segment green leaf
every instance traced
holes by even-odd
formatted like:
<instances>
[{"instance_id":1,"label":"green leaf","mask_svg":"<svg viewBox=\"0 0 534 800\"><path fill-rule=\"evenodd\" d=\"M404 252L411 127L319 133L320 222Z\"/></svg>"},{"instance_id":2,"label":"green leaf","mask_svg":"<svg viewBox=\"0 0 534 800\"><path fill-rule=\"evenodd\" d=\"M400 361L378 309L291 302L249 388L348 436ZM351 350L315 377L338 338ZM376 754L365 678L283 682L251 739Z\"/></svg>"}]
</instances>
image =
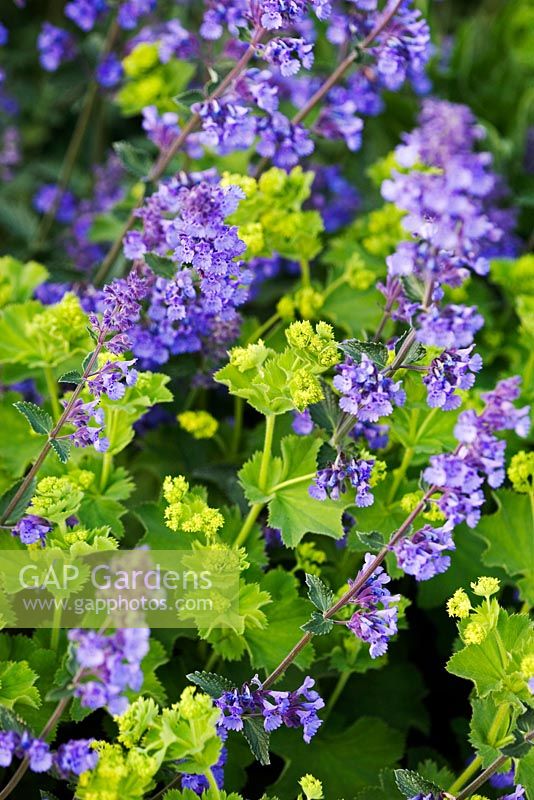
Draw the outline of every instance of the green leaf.
<instances>
[{"instance_id":1,"label":"green leaf","mask_svg":"<svg viewBox=\"0 0 534 800\"><path fill-rule=\"evenodd\" d=\"M113 142L113 149L126 170L135 177L143 179L149 174L152 164L152 160L150 156L146 151L136 147L126 141Z\"/></svg>"},{"instance_id":2,"label":"green leaf","mask_svg":"<svg viewBox=\"0 0 534 800\"><path fill-rule=\"evenodd\" d=\"M170 279L174 278L176 271L176 265L170 259L161 257L151 253L144 254L144 259L148 265L156 275Z\"/></svg>"},{"instance_id":3,"label":"green leaf","mask_svg":"<svg viewBox=\"0 0 534 800\"><path fill-rule=\"evenodd\" d=\"M235 686L228 679L215 673L203 671L196 671L187 675L187 679L201 688L202 691L214 698L220 697L223 692L232 690Z\"/></svg>"},{"instance_id":4,"label":"green leaf","mask_svg":"<svg viewBox=\"0 0 534 800\"><path fill-rule=\"evenodd\" d=\"M388 359L388 351L385 345L376 342L366 341L362 341L355 339L348 339L338 345L345 355L359 362L363 353L367 356L381 369L385 367Z\"/></svg>"},{"instance_id":5,"label":"green leaf","mask_svg":"<svg viewBox=\"0 0 534 800\"><path fill-rule=\"evenodd\" d=\"M24 264L16 259L9 255L5 255L0 258L0 283L2 283L2 297L0 303L3 307L9 303L21 303L30 300L36 287L45 282L48 276L48 272L44 266L34 261L30 261Z\"/></svg>"},{"instance_id":6,"label":"green leaf","mask_svg":"<svg viewBox=\"0 0 534 800\"><path fill-rule=\"evenodd\" d=\"M491 742L489 735L497 710L497 705L491 696L483 698L474 698L471 702L473 711L471 720L469 740L482 760L484 767L487 767L499 754L499 749L493 740Z\"/></svg>"},{"instance_id":7,"label":"green leaf","mask_svg":"<svg viewBox=\"0 0 534 800\"><path fill-rule=\"evenodd\" d=\"M51 439L50 443L60 462L64 464L68 462L71 448L71 444L69 440L65 439Z\"/></svg>"},{"instance_id":8,"label":"green leaf","mask_svg":"<svg viewBox=\"0 0 534 800\"><path fill-rule=\"evenodd\" d=\"M516 784L520 784L526 791L528 800L534 797L534 748L531 748L529 752L518 761L516 770L515 779Z\"/></svg>"},{"instance_id":9,"label":"green leaf","mask_svg":"<svg viewBox=\"0 0 534 800\"><path fill-rule=\"evenodd\" d=\"M419 794L437 796L440 792L439 787L428 781L416 772L404 769L397 769L395 772L395 780L400 791L404 794L406 798L412 798Z\"/></svg>"},{"instance_id":10,"label":"green leaf","mask_svg":"<svg viewBox=\"0 0 534 800\"><path fill-rule=\"evenodd\" d=\"M280 474L280 482L295 481L291 485L276 491L274 498L269 502L269 525L281 530L283 542L289 547L295 547L307 532L320 533L336 539L342 538L343 534L341 519L344 509L351 504L350 499L345 496L336 501L329 499L320 501L310 497L308 489L312 479L304 477L316 471L318 452L321 446L321 441L312 437L288 436L281 441L282 467ZM302 482L298 481L299 476L303 478Z\"/></svg>"},{"instance_id":11,"label":"green leaf","mask_svg":"<svg viewBox=\"0 0 534 800\"><path fill-rule=\"evenodd\" d=\"M324 617L323 614L318 611L314 611L308 622L301 626L301 629L315 635L325 635L331 632L334 626L333 620Z\"/></svg>"},{"instance_id":12,"label":"green leaf","mask_svg":"<svg viewBox=\"0 0 534 800\"><path fill-rule=\"evenodd\" d=\"M493 495L498 507L497 513L487 516L483 516L475 533L481 537L487 546L481 558L486 565L502 567L517 582L522 598L532 606L534 602L534 526L533 507L528 494L518 494L508 490L499 490Z\"/></svg>"},{"instance_id":13,"label":"green leaf","mask_svg":"<svg viewBox=\"0 0 534 800\"><path fill-rule=\"evenodd\" d=\"M342 412L339 406L339 399L325 381L321 381L324 397L323 401L311 405L308 410L314 423L319 427L324 429L330 436L334 431L342 415Z\"/></svg>"},{"instance_id":14,"label":"green leaf","mask_svg":"<svg viewBox=\"0 0 534 800\"><path fill-rule=\"evenodd\" d=\"M416 340L412 344L403 359L403 365L407 365L415 363L423 358L426 352L425 348L421 343ZM398 354L409 333L408 329L398 339L395 345L395 354Z\"/></svg>"},{"instance_id":15,"label":"green leaf","mask_svg":"<svg viewBox=\"0 0 534 800\"><path fill-rule=\"evenodd\" d=\"M33 431L39 434L48 434L53 426L53 419L46 411L33 403L25 401L20 401L13 404L18 411L26 417Z\"/></svg>"},{"instance_id":16,"label":"green leaf","mask_svg":"<svg viewBox=\"0 0 534 800\"><path fill-rule=\"evenodd\" d=\"M308 596L311 602L322 612L327 611L333 603L335 596L331 589L317 576L306 573L305 578L306 584L308 588Z\"/></svg>"},{"instance_id":17,"label":"green leaf","mask_svg":"<svg viewBox=\"0 0 534 800\"><path fill-rule=\"evenodd\" d=\"M378 553L383 547L385 543L384 537L380 532L376 531L364 532L352 529L349 533L347 540L347 547L350 551Z\"/></svg>"},{"instance_id":18,"label":"green leaf","mask_svg":"<svg viewBox=\"0 0 534 800\"><path fill-rule=\"evenodd\" d=\"M34 494L35 490L36 480L31 480L26 489L20 498L7 519L6 523L10 523L18 520L22 515ZM0 516L2 516L12 499L18 491L25 479L21 478L17 483L4 493L0 499Z\"/></svg>"},{"instance_id":19,"label":"green leaf","mask_svg":"<svg viewBox=\"0 0 534 800\"><path fill-rule=\"evenodd\" d=\"M358 790L378 784L380 771L385 767L395 765L403 754L403 736L384 722L376 718L362 717L344 730L331 730L327 724L308 745L294 735L294 731L285 728L274 732L271 742L271 751L281 756L285 762L285 768L276 783L271 787L271 791L278 793L283 797L293 797L298 780L305 774L311 771L315 777L323 782L330 798L353 798Z\"/></svg>"},{"instance_id":20,"label":"green leaf","mask_svg":"<svg viewBox=\"0 0 534 800\"><path fill-rule=\"evenodd\" d=\"M13 730L20 734L27 730L27 726L22 719L13 712L4 706L0 706L0 730L4 731L9 730Z\"/></svg>"},{"instance_id":21,"label":"green leaf","mask_svg":"<svg viewBox=\"0 0 534 800\"><path fill-rule=\"evenodd\" d=\"M40 706L40 696L38 691L34 684L39 676L29 667L27 661L4 661L0 663L0 704L11 710L18 704L36 707Z\"/></svg>"},{"instance_id":22,"label":"green leaf","mask_svg":"<svg viewBox=\"0 0 534 800\"><path fill-rule=\"evenodd\" d=\"M82 383L83 377L78 370L72 370L63 374L58 380L60 383L77 384L75 385Z\"/></svg>"},{"instance_id":23,"label":"green leaf","mask_svg":"<svg viewBox=\"0 0 534 800\"><path fill-rule=\"evenodd\" d=\"M270 765L269 744L269 733L265 730L263 722L261 719L248 718L243 721L243 734L250 747L252 753L261 765Z\"/></svg>"},{"instance_id":24,"label":"green leaf","mask_svg":"<svg viewBox=\"0 0 534 800\"><path fill-rule=\"evenodd\" d=\"M276 667L301 636L300 627L309 617L309 602L298 595L299 583L294 576L279 567L268 572L261 581L261 589L269 594L272 602L265 606L264 611L266 624L263 628L252 627L246 633L246 641L250 654L251 663L255 669L264 669L269 672ZM294 663L302 669L309 665L313 658L313 648L309 645L299 655Z\"/></svg>"},{"instance_id":25,"label":"green leaf","mask_svg":"<svg viewBox=\"0 0 534 800\"><path fill-rule=\"evenodd\" d=\"M470 644L451 656L446 669L453 674L474 681L479 697L484 697L490 692L501 688L503 681L507 676L520 671L520 663L522 654L528 646L532 646L534 636L529 618L525 615L516 614L509 616L505 611L501 609L497 626L489 632L481 644ZM502 662L502 646L509 655L509 664L505 667Z\"/></svg>"}]
</instances>

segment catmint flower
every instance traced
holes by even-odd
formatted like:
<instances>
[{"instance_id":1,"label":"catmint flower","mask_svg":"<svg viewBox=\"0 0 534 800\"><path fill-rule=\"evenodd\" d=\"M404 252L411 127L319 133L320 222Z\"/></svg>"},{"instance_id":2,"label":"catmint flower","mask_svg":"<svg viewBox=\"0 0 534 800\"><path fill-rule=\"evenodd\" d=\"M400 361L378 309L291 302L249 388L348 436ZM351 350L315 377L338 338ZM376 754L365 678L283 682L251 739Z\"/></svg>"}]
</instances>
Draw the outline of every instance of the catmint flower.
<instances>
[{"instance_id":1,"label":"catmint flower","mask_svg":"<svg viewBox=\"0 0 534 800\"><path fill-rule=\"evenodd\" d=\"M482 359L477 353L471 355L474 345L468 348L456 350L456 349L445 351L438 357L432 361L428 369L428 373L424 376L423 381L427 388L427 402L430 407L439 407L445 410L452 410L458 408L461 403L461 398L456 393L456 389L467 390L474 385L475 375L482 367Z\"/></svg>"},{"instance_id":2,"label":"catmint flower","mask_svg":"<svg viewBox=\"0 0 534 800\"><path fill-rule=\"evenodd\" d=\"M253 717L262 716L265 731L270 732L284 725L291 728L302 727L304 741L308 743L322 724L317 712L324 707L324 702L313 688L314 680L308 676L297 690L292 692L262 689L258 677L254 678L250 685L260 687L253 690L247 683L240 689L224 692L214 703L221 711L220 726L226 730L243 730L243 720L249 716Z\"/></svg>"},{"instance_id":3,"label":"catmint flower","mask_svg":"<svg viewBox=\"0 0 534 800\"><path fill-rule=\"evenodd\" d=\"M285 115L277 111L271 115L258 120L257 131L260 137L256 147L257 151L261 156L272 159L274 165L287 170L297 165L302 158L311 154L315 148L307 130L302 126L293 124Z\"/></svg>"},{"instance_id":4,"label":"catmint flower","mask_svg":"<svg viewBox=\"0 0 534 800\"><path fill-rule=\"evenodd\" d=\"M181 783L182 789L189 789L200 795L209 790L209 784L207 779L204 775L198 774L182 774ZM224 766L226 762L228 753L227 748L222 747L217 763L211 767L212 773L220 790L224 785ZM219 733L223 741L227 734L225 730L221 729Z\"/></svg>"},{"instance_id":5,"label":"catmint flower","mask_svg":"<svg viewBox=\"0 0 534 800\"><path fill-rule=\"evenodd\" d=\"M494 435L499 430L514 430L519 436L526 436L530 426L528 407L516 408L514 402L519 396L520 378L516 376L499 382L493 391L481 394L486 406L479 414L470 409L459 414L454 433L460 444L456 452L431 456L429 467L423 473L424 479L431 485L436 485L442 492L437 504L447 518L455 525L463 521L474 528L478 523L484 498L482 487L485 481L493 488L499 488L505 477L504 461L506 444Z\"/></svg>"},{"instance_id":6,"label":"catmint flower","mask_svg":"<svg viewBox=\"0 0 534 800\"><path fill-rule=\"evenodd\" d=\"M141 17L149 14L156 8L157 0L123 0L120 5L118 10L117 19L118 23L123 30L130 30L136 27Z\"/></svg>"},{"instance_id":7,"label":"catmint flower","mask_svg":"<svg viewBox=\"0 0 534 800\"><path fill-rule=\"evenodd\" d=\"M327 99L320 112L314 127L315 132L328 140L343 139L348 149L354 152L360 149L362 141L363 121L358 114L360 110L357 100L353 97L351 92L341 87L334 87L329 93Z\"/></svg>"},{"instance_id":8,"label":"catmint flower","mask_svg":"<svg viewBox=\"0 0 534 800\"><path fill-rule=\"evenodd\" d=\"M147 106L142 111L143 118L142 127L147 133L149 139L161 150L167 150L179 133L178 116L175 112L164 112L161 116L155 106ZM125 254L127 258L132 259L141 257L146 252L146 248L140 255L128 254L125 247ZM130 231L127 236L132 234L141 235L138 231Z\"/></svg>"},{"instance_id":9,"label":"catmint flower","mask_svg":"<svg viewBox=\"0 0 534 800\"><path fill-rule=\"evenodd\" d=\"M46 536L52 529L52 524L47 520L39 516L30 514L21 518L12 530L12 535L18 536L21 542L26 545L34 544L40 542L44 545L46 540Z\"/></svg>"},{"instance_id":10,"label":"catmint flower","mask_svg":"<svg viewBox=\"0 0 534 800\"><path fill-rule=\"evenodd\" d=\"M500 797L499 800L520 800L525 797L525 790L519 783L515 788L515 790L510 794L505 795Z\"/></svg>"},{"instance_id":11,"label":"catmint flower","mask_svg":"<svg viewBox=\"0 0 534 800\"><path fill-rule=\"evenodd\" d=\"M125 361L110 361L105 364L96 372L87 379L87 387L91 394L98 398L103 394L107 395L111 400L117 400L123 397L126 390L126 386L131 386L135 385L138 375L137 371L129 368L136 363L136 359Z\"/></svg>"},{"instance_id":12,"label":"catmint flower","mask_svg":"<svg viewBox=\"0 0 534 800\"><path fill-rule=\"evenodd\" d=\"M11 731L0 731L0 767L9 767L12 762L13 756L16 752L21 737L16 732L9 730Z\"/></svg>"},{"instance_id":13,"label":"catmint flower","mask_svg":"<svg viewBox=\"0 0 534 800\"><path fill-rule=\"evenodd\" d=\"M80 739L78 740L71 740L59 746L58 750L54 757L54 763L61 776L65 779L69 778L74 775L78 776L87 771L95 768L99 757L98 751L91 747L92 739Z\"/></svg>"},{"instance_id":14,"label":"catmint flower","mask_svg":"<svg viewBox=\"0 0 534 800\"><path fill-rule=\"evenodd\" d=\"M359 609L355 611L346 625L355 635L363 641L370 644L370 656L374 658L384 655L388 647L389 640L397 631L397 624L398 610L395 604L399 599L399 595L392 595L386 587L391 579L380 565L349 602L359 605ZM361 575L370 565L374 559L373 554L367 553L362 568L357 575ZM354 582L350 581L348 585L352 586Z\"/></svg>"},{"instance_id":15,"label":"catmint flower","mask_svg":"<svg viewBox=\"0 0 534 800\"><path fill-rule=\"evenodd\" d=\"M214 149L222 155L241 149L247 149L253 143L256 133L256 119L251 113L251 109L237 101L233 102L224 98L193 104L191 110L200 116L202 130L198 137L200 142L206 146Z\"/></svg>"},{"instance_id":16,"label":"catmint flower","mask_svg":"<svg viewBox=\"0 0 534 800\"><path fill-rule=\"evenodd\" d=\"M401 539L394 547L398 565L406 574L413 575L417 581L428 580L438 574L445 572L450 567L450 556L443 554L447 551L454 550L455 546L451 533L453 524L449 521L439 528L433 528L428 524L412 535Z\"/></svg>"},{"instance_id":17,"label":"catmint flower","mask_svg":"<svg viewBox=\"0 0 534 800\"><path fill-rule=\"evenodd\" d=\"M9 38L9 34L8 30L4 24L0 22L0 46L5 46L7 43Z\"/></svg>"},{"instance_id":18,"label":"catmint flower","mask_svg":"<svg viewBox=\"0 0 534 800\"><path fill-rule=\"evenodd\" d=\"M346 492L348 484L356 489L355 504L359 507L366 507L373 504L374 498L370 490L370 479L374 463L374 459L367 460L363 459L357 460L353 458L346 462L342 457L338 457L332 465L318 471L313 485L308 488L310 496L318 500L324 500L328 497L336 501L341 494Z\"/></svg>"},{"instance_id":19,"label":"catmint flower","mask_svg":"<svg viewBox=\"0 0 534 800\"><path fill-rule=\"evenodd\" d=\"M407 78L411 78L417 87L431 54L430 30L428 24L418 9L409 9L409 3L405 2L401 6L379 38L379 42L374 49L377 57L377 71L386 88L394 91L400 88Z\"/></svg>"},{"instance_id":20,"label":"catmint flower","mask_svg":"<svg viewBox=\"0 0 534 800\"><path fill-rule=\"evenodd\" d=\"M333 379L334 387L343 395L339 401L340 409L354 416L360 421L376 422L381 416L389 416L393 411L393 406L403 406L406 396L400 380L396 382L379 371L377 366L366 354L362 354L360 363L354 362L351 358L347 358L342 364L336 366L337 375Z\"/></svg>"},{"instance_id":21,"label":"catmint flower","mask_svg":"<svg viewBox=\"0 0 534 800\"><path fill-rule=\"evenodd\" d=\"M99 84L105 88L113 88L119 84L124 74L122 64L119 58L114 54L108 54L98 65L96 71L96 78Z\"/></svg>"},{"instance_id":22,"label":"catmint flower","mask_svg":"<svg viewBox=\"0 0 534 800\"><path fill-rule=\"evenodd\" d=\"M417 319L418 328L417 337L423 344L447 348L467 348L472 344L475 333L483 326L484 320L475 306L469 307L451 304L441 309L434 306L426 312L421 313Z\"/></svg>"},{"instance_id":23,"label":"catmint flower","mask_svg":"<svg viewBox=\"0 0 534 800\"><path fill-rule=\"evenodd\" d=\"M77 686L75 692L82 706L93 709L106 707L112 715L121 715L128 706L128 699L124 693L128 688L138 692L143 682L143 674L140 664L149 649L149 630L143 628L117 629L114 634L105 636L91 631L76 629L69 631L68 636L69 640L74 643L74 653L77 663L89 680L82 680Z\"/></svg>"},{"instance_id":24,"label":"catmint flower","mask_svg":"<svg viewBox=\"0 0 534 800\"><path fill-rule=\"evenodd\" d=\"M101 15L109 10L106 0L71 0L66 5L64 11L65 15L83 31L88 32L92 30Z\"/></svg>"},{"instance_id":25,"label":"catmint flower","mask_svg":"<svg viewBox=\"0 0 534 800\"><path fill-rule=\"evenodd\" d=\"M489 779L489 784L495 788L506 788L514 785L515 767L512 765L506 772L502 772L492 775Z\"/></svg>"},{"instance_id":26,"label":"catmint flower","mask_svg":"<svg viewBox=\"0 0 534 800\"><path fill-rule=\"evenodd\" d=\"M302 412L293 412L292 430L299 435L308 435L313 431L314 425L309 409L306 409Z\"/></svg>"},{"instance_id":27,"label":"catmint flower","mask_svg":"<svg viewBox=\"0 0 534 800\"><path fill-rule=\"evenodd\" d=\"M57 208L55 212L55 218L62 223L71 223L76 213L76 199L72 193L68 191L63 191L60 196L58 204L57 201L57 196L60 189L54 184L46 184L37 191L33 198L33 204L35 209L42 214L49 213L57 202Z\"/></svg>"},{"instance_id":28,"label":"catmint flower","mask_svg":"<svg viewBox=\"0 0 534 800\"><path fill-rule=\"evenodd\" d=\"M282 75L286 77L297 74L301 68L310 69L313 65L314 60L313 49L313 43L308 42L302 38L274 38L262 49L261 54L264 59L272 65L278 66Z\"/></svg>"},{"instance_id":29,"label":"catmint flower","mask_svg":"<svg viewBox=\"0 0 534 800\"><path fill-rule=\"evenodd\" d=\"M40 739L31 737L26 730L22 735L17 750L17 755L28 759L30 768L33 772L40 773L48 771L52 765L52 755L48 744L44 741Z\"/></svg>"},{"instance_id":30,"label":"catmint flower","mask_svg":"<svg viewBox=\"0 0 534 800\"><path fill-rule=\"evenodd\" d=\"M57 70L61 64L71 60L76 56L76 49L74 41L72 37L67 31L47 22L44 22L38 37L37 44L39 52L39 60L42 67L49 72L53 72Z\"/></svg>"}]
</instances>

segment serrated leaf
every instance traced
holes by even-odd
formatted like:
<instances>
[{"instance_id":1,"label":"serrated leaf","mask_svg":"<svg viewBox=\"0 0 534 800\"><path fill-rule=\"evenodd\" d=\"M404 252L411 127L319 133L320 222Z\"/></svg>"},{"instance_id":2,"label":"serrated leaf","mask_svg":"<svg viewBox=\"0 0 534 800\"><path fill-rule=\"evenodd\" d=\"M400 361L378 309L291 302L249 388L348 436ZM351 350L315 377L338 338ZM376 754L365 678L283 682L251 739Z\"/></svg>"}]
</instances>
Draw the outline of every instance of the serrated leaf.
<instances>
[{"instance_id":1,"label":"serrated leaf","mask_svg":"<svg viewBox=\"0 0 534 800\"><path fill-rule=\"evenodd\" d=\"M311 405L308 410L314 423L319 427L324 429L328 434L332 434L336 427L342 414L339 404L339 400L330 387L324 380L320 381L324 397L323 401Z\"/></svg>"},{"instance_id":2,"label":"serrated leaf","mask_svg":"<svg viewBox=\"0 0 534 800\"><path fill-rule=\"evenodd\" d=\"M151 253L146 253L143 258L156 275L169 279L175 278L176 270L176 265L169 259L161 257Z\"/></svg>"},{"instance_id":3,"label":"serrated leaf","mask_svg":"<svg viewBox=\"0 0 534 800\"><path fill-rule=\"evenodd\" d=\"M408 350L403 359L403 365L408 365L416 362L423 358L426 352L425 347L419 342L415 340ZM408 329L400 336L395 345L395 354L398 354L409 333Z\"/></svg>"},{"instance_id":4,"label":"serrated leaf","mask_svg":"<svg viewBox=\"0 0 534 800\"><path fill-rule=\"evenodd\" d=\"M309 621L302 625L301 629L312 634L322 636L320 635L325 635L331 632L334 626L333 621L324 617L322 613L318 611L314 611Z\"/></svg>"},{"instance_id":5,"label":"serrated leaf","mask_svg":"<svg viewBox=\"0 0 534 800\"><path fill-rule=\"evenodd\" d=\"M248 718L243 721L243 734L250 747L251 751L260 764L265 766L270 764L269 743L269 734L264 727L263 721L259 719Z\"/></svg>"},{"instance_id":6,"label":"serrated leaf","mask_svg":"<svg viewBox=\"0 0 534 800\"><path fill-rule=\"evenodd\" d=\"M148 176L152 165L152 160L147 152L136 147L126 141L113 142L113 148L119 159L127 172L137 178L144 178Z\"/></svg>"},{"instance_id":7,"label":"serrated leaf","mask_svg":"<svg viewBox=\"0 0 534 800\"><path fill-rule=\"evenodd\" d=\"M70 453L71 447L70 441L65 439L51 439L50 444L52 448L56 454L60 462L64 464L68 462Z\"/></svg>"},{"instance_id":8,"label":"serrated leaf","mask_svg":"<svg viewBox=\"0 0 534 800\"><path fill-rule=\"evenodd\" d=\"M8 730L12 730L20 734L29 728L20 717L12 711L4 706L0 705L0 730L4 731Z\"/></svg>"},{"instance_id":9,"label":"serrated leaf","mask_svg":"<svg viewBox=\"0 0 534 800\"><path fill-rule=\"evenodd\" d=\"M49 413L35 404L27 401L20 401L13 404L18 411L25 416L34 432L45 435L49 433L53 426L53 420Z\"/></svg>"},{"instance_id":10,"label":"serrated leaf","mask_svg":"<svg viewBox=\"0 0 534 800\"><path fill-rule=\"evenodd\" d=\"M196 671L187 675L187 679L199 687L204 692L214 698L218 698L226 691L230 691L235 688L231 681L224 677L214 673L203 671Z\"/></svg>"},{"instance_id":11,"label":"serrated leaf","mask_svg":"<svg viewBox=\"0 0 534 800\"><path fill-rule=\"evenodd\" d=\"M59 379L60 383L76 384L82 383L83 377L79 371L75 370L71 370L63 374Z\"/></svg>"},{"instance_id":12,"label":"serrated leaf","mask_svg":"<svg viewBox=\"0 0 534 800\"><path fill-rule=\"evenodd\" d=\"M94 351L90 351L85 357L82 363L82 370L84 374L89 364L92 359Z\"/></svg>"},{"instance_id":13,"label":"serrated leaf","mask_svg":"<svg viewBox=\"0 0 534 800\"><path fill-rule=\"evenodd\" d=\"M420 794L425 795L429 795L436 797L440 794L440 790L438 786L428 781L416 772L404 769L398 769L394 771L396 783L400 791L404 794L406 798L412 798Z\"/></svg>"},{"instance_id":14,"label":"serrated leaf","mask_svg":"<svg viewBox=\"0 0 534 800\"><path fill-rule=\"evenodd\" d=\"M29 484L6 520L7 524L18 520L23 514L35 492L36 480L31 480ZM2 495L0 499L0 516L3 516L4 512L19 489L25 479L22 478Z\"/></svg>"},{"instance_id":15,"label":"serrated leaf","mask_svg":"<svg viewBox=\"0 0 534 800\"><path fill-rule=\"evenodd\" d=\"M366 355L381 369L386 366L388 358L388 351L384 344L368 341L363 341L355 339L348 339L338 345L344 354L359 362L362 354Z\"/></svg>"},{"instance_id":16,"label":"serrated leaf","mask_svg":"<svg viewBox=\"0 0 534 800\"><path fill-rule=\"evenodd\" d=\"M363 532L355 530L351 530L348 535L347 542L347 547L350 551L378 553L383 547L385 543L383 534L378 531Z\"/></svg>"},{"instance_id":17,"label":"serrated leaf","mask_svg":"<svg viewBox=\"0 0 534 800\"><path fill-rule=\"evenodd\" d=\"M334 594L330 588L317 576L306 573L305 578L306 584L308 588L308 596L311 602L322 612L327 611L333 603L334 599Z\"/></svg>"},{"instance_id":18,"label":"serrated leaf","mask_svg":"<svg viewBox=\"0 0 534 800\"><path fill-rule=\"evenodd\" d=\"M0 663L0 705L4 706L9 709L13 709L16 704L28 705L37 708L40 704L40 698L38 690L34 685L38 677L36 673L31 669L26 661L12 662L14 661L4 661Z\"/></svg>"}]
</instances>

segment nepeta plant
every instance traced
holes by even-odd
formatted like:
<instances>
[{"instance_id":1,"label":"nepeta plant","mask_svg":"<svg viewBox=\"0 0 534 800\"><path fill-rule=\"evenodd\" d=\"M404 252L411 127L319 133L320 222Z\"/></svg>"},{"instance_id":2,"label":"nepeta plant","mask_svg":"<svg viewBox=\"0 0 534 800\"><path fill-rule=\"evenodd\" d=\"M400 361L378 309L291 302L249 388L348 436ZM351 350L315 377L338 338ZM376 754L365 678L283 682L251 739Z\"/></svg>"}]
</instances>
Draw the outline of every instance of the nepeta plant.
<instances>
[{"instance_id":1,"label":"nepeta plant","mask_svg":"<svg viewBox=\"0 0 534 800\"><path fill-rule=\"evenodd\" d=\"M72 0L50 9L29 10L21 0L0 21L0 225L10 252L0 256L0 419L4 458L0 472L1 563L6 565L0 588L0 800L40 791L41 796L90 800L283 800L441 800L534 799L534 554L534 461L527 447L534 358L531 192L521 171L533 173L528 94L530 60L519 35L528 21L527 3L517 2L496 13L493 32L475 11L463 25L450 1L440 9L408 0L240 0L172 3L165 0ZM497 43L488 62L486 42L473 40L478 30ZM169 557L163 593L158 553ZM498 85L498 59L506 69L505 91ZM209 607L205 606L201 577L209 577ZM25 583L11 570L23 563Z\"/></svg>"}]
</instances>

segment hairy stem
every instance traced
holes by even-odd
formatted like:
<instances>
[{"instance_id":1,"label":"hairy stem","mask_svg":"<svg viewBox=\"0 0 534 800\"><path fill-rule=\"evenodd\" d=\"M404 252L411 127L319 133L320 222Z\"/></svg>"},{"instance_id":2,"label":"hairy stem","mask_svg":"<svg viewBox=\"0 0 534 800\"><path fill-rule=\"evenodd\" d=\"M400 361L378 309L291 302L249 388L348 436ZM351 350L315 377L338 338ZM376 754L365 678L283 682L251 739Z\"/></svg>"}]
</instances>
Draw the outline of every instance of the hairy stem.
<instances>
[{"instance_id":1,"label":"hairy stem","mask_svg":"<svg viewBox=\"0 0 534 800\"><path fill-rule=\"evenodd\" d=\"M258 517L264 506L264 503L256 503L251 508L234 542L234 547L237 548L243 545L246 541Z\"/></svg>"},{"instance_id":2,"label":"hairy stem","mask_svg":"<svg viewBox=\"0 0 534 800\"><path fill-rule=\"evenodd\" d=\"M49 438L43 447L39 455L6 508L0 519L0 524L3 524L8 519L20 500L23 496L45 460L51 448L51 440L57 437L66 421L76 401L82 392L86 379L91 373L94 366L103 347L103 337L101 337L98 342L87 364L82 377L82 381L77 385L70 398L64 410L56 424L49 434Z\"/></svg>"},{"instance_id":3,"label":"hairy stem","mask_svg":"<svg viewBox=\"0 0 534 800\"><path fill-rule=\"evenodd\" d=\"M438 488L432 485L427 491L424 496L392 536L388 544L383 547L366 569L362 571L348 591L323 614L325 618L330 619L354 597L374 572L382 563L391 549L406 533L415 519L425 507L427 501ZM297 656L312 639L313 634L306 633L265 680L262 685L264 689L270 687L287 669Z\"/></svg>"}]
</instances>

